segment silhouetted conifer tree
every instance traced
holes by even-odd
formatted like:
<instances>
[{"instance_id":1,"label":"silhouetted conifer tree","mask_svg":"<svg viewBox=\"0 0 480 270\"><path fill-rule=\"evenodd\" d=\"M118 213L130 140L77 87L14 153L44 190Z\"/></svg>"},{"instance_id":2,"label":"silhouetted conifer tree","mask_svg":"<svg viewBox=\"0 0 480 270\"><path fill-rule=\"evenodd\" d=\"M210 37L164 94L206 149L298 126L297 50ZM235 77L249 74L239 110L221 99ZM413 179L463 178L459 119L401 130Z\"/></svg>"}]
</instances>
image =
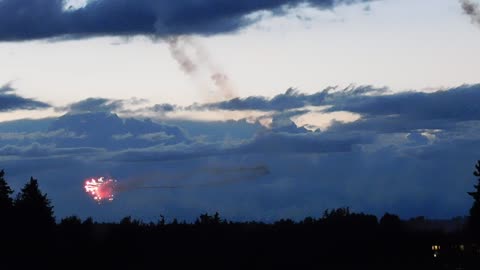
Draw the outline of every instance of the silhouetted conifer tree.
<instances>
[{"instance_id":1,"label":"silhouetted conifer tree","mask_svg":"<svg viewBox=\"0 0 480 270\"><path fill-rule=\"evenodd\" d=\"M171 224L171 225L175 225L174 226L179 224L178 220L175 218L174 218Z\"/></svg>"},{"instance_id":2,"label":"silhouetted conifer tree","mask_svg":"<svg viewBox=\"0 0 480 270\"><path fill-rule=\"evenodd\" d=\"M4 170L1 170L0 173L0 213L3 215L6 211L10 211L13 206L13 200L11 196L13 192L13 191L7 183L5 179L4 178L4 174L5 176Z\"/></svg>"},{"instance_id":3,"label":"silhouetted conifer tree","mask_svg":"<svg viewBox=\"0 0 480 270\"><path fill-rule=\"evenodd\" d=\"M66 217L61 220L60 225L61 226L68 226L66 227L73 226L80 226L82 223L81 219L78 217L74 215L72 216Z\"/></svg>"},{"instance_id":4,"label":"silhouetted conifer tree","mask_svg":"<svg viewBox=\"0 0 480 270\"><path fill-rule=\"evenodd\" d=\"M351 215L349 207L346 207L344 208L333 209L329 211L328 209L324 211L323 218L325 220L331 220L343 218Z\"/></svg>"},{"instance_id":5,"label":"silhouetted conifer tree","mask_svg":"<svg viewBox=\"0 0 480 270\"><path fill-rule=\"evenodd\" d=\"M123 218L122 218L120 222L120 225L131 225L133 224L131 216L127 216Z\"/></svg>"},{"instance_id":6,"label":"silhouetted conifer tree","mask_svg":"<svg viewBox=\"0 0 480 270\"><path fill-rule=\"evenodd\" d=\"M13 192L13 191L7 183L4 177L5 173L2 169L0 172L0 228L4 229L8 226L12 224L12 218L13 200L11 196Z\"/></svg>"},{"instance_id":7,"label":"silhouetted conifer tree","mask_svg":"<svg viewBox=\"0 0 480 270\"><path fill-rule=\"evenodd\" d=\"M55 225L55 219L53 215L53 207L51 203L46 194L42 194L39 188L37 180L31 177L30 181L22 188L16 199L14 204L16 212L18 216L18 220L21 222L22 226L33 226L39 228L51 227L51 226Z\"/></svg>"},{"instance_id":8,"label":"silhouetted conifer tree","mask_svg":"<svg viewBox=\"0 0 480 270\"><path fill-rule=\"evenodd\" d=\"M468 192L469 195L473 197L474 201L472 206L470 210L470 215L469 219L468 224L469 229L477 236L480 236L480 182L480 159L475 166L476 170L473 172L474 176L478 177L478 184L473 186L475 187L475 192Z\"/></svg>"},{"instance_id":9,"label":"silhouetted conifer tree","mask_svg":"<svg viewBox=\"0 0 480 270\"><path fill-rule=\"evenodd\" d=\"M157 225L160 226L165 226L166 221L165 223L165 217L162 215L159 216L162 218L158 221Z\"/></svg>"},{"instance_id":10,"label":"silhouetted conifer tree","mask_svg":"<svg viewBox=\"0 0 480 270\"><path fill-rule=\"evenodd\" d=\"M385 213L381 218L379 223L382 229L385 231L392 233L393 231L397 231L401 229L402 227L402 222L399 216L395 215L396 214Z\"/></svg>"}]
</instances>

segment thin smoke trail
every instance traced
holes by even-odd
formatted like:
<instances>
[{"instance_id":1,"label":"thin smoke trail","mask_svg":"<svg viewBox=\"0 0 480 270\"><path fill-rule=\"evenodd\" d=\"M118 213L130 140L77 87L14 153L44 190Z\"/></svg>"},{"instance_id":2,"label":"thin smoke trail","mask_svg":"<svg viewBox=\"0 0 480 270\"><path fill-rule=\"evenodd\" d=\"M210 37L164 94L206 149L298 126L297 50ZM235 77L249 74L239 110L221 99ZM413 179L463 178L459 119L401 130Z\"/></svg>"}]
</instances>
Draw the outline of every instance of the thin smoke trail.
<instances>
[{"instance_id":1,"label":"thin smoke trail","mask_svg":"<svg viewBox=\"0 0 480 270\"><path fill-rule=\"evenodd\" d=\"M143 178L138 178L134 180L127 181L123 183L119 183L115 188L117 192L122 192L139 189L181 189L190 188L211 187L238 182L248 181L266 175L270 173L268 167L261 165L262 166L250 167L218 168L209 168L205 170L199 170L188 173L165 176L161 177L155 176L163 180L173 180L180 181L199 174L199 172L207 172L209 178L221 178L216 180L199 181L199 183L164 185L155 185L147 184L152 182L152 176L148 177L151 179ZM202 176L202 178L208 178L203 176Z\"/></svg>"},{"instance_id":2,"label":"thin smoke trail","mask_svg":"<svg viewBox=\"0 0 480 270\"><path fill-rule=\"evenodd\" d=\"M141 178L137 178L133 180L121 182L109 177L90 178L85 180L84 186L85 192L99 204L105 201L113 201L117 193L125 192L134 190L149 189L177 189L194 188L218 186L231 183L255 179L264 175L269 174L269 169L265 166L258 166L256 167L245 167L223 168L210 168L213 170L203 172L209 172L209 179L217 179L198 183L170 184L154 185L148 184L155 179ZM176 180L188 179L187 175L197 175L193 171L188 174L176 175L170 175L170 179L178 179ZM206 176L200 176L201 180ZM165 180L166 176L161 179Z\"/></svg>"},{"instance_id":3,"label":"thin smoke trail","mask_svg":"<svg viewBox=\"0 0 480 270\"><path fill-rule=\"evenodd\" d=\"M217 90L216 96L222 99L231 99L237 96L236 93L235 88L228 75L223 70L213 63L211 56L205 48L199 42L188 36L174 36L165 39L172 56L179 65L182 71L191 77L200 88L206 88L199 80L200 73L203 71L208 73L209 79L215 86Z\"/></svg>"},{"instance_id":4,"label":"thin smoke trail","mask_svg":"<svg viewBox=\"0 0 480 270\"><path fill-rule=\"evenodd\" d=\"M471 1L472 0L460 0L461 5L464 12L466 14L471 18L472 22L477 24L480 25L480 9L479 4L476 3Z\"/></svg>"}]
</instances>

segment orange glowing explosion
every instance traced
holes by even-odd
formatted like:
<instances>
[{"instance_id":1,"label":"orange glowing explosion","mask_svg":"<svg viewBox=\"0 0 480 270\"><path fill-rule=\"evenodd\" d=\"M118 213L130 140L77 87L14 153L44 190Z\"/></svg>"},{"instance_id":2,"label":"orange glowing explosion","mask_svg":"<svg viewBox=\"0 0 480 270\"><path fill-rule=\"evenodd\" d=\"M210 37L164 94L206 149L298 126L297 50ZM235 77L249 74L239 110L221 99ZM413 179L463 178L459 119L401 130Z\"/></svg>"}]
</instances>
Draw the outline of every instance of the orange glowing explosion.
<instances>
[{"instance_id":1,"label":"orange glowing explosion","mask_svg":"<svg viewBox=\"0 0 480 270\"><path fill-rule=\"evenodd\" d=\"M114 197L115 187L117 180L101 177L99 178L95 178L87 179L84 186L85 190L93 199L99 203L103 201L113 201Z\"/></svg>"}]
</instances>

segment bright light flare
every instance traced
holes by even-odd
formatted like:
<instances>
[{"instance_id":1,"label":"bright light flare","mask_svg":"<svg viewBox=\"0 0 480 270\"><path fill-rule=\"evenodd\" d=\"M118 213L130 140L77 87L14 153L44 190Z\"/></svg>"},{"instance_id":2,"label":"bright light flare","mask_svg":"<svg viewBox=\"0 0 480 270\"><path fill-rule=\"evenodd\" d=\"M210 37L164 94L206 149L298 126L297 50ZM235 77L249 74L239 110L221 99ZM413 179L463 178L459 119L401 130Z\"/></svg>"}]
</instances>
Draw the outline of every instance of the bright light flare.
<instances>
[{"instance_id":1,"label":"bright light flare","mask_svg":"<svg viewBox=\"0 0 480 270\"><path fill-rule=\"evenodd\" d=\"M95 178L87 179L84 186L85 190L93 199L99 203L106 201L113 201L114 198L115 188L117 181L113 179L101 177L99 178Z\"/></svg>"}]
</instances>

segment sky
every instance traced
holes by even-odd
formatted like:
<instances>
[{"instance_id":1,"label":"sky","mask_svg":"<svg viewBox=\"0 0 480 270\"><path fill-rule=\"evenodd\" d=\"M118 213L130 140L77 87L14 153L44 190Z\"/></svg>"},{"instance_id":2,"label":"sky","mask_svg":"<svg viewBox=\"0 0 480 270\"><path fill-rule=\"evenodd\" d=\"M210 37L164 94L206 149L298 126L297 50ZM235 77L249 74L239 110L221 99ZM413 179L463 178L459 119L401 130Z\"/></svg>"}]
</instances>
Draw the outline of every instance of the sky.
<instances>
[{"instance_id":1,"label":"sky","mask_svg":"<svg viewBox=\"0 0 480 270\"><path fill-rule=\"evenodd\" d=\"M446 218L467 215L471 202L466 192L472 190L475 180L471 172L479 155L480 105L473 102L480 99L478 71L480 39L480 2L472 0L388 0L369 1L299 0L223 1L84 0L70 1L0 0L0 167L6 170L8 180L17 192L30 176L35 176L54 203L57 219L72 214L104 220L115 220L128 215L147 220L157 219L161 214L169 218L191 219L202 213L218 211L225 217L238 220L318 217L328 208L349 206L354 210L380 215L391 211L405 218L420 216ZM85 179L101 176L115 178L122 186L113 202L98 204L83 191Z\"/></svg>"}]
</instances>

